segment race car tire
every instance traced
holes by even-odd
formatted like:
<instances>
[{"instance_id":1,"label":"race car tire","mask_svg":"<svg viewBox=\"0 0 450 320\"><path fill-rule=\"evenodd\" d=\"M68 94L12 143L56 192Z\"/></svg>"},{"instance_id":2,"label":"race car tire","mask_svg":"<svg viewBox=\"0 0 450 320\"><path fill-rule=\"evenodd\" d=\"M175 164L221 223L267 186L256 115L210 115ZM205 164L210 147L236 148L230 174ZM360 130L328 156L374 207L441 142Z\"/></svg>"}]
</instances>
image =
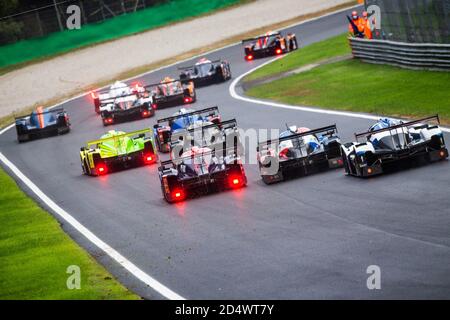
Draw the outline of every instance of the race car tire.
<instances>
[{"instance_id":1,"label":"race car tire","mask_svg":"<svg viewBox=\"0 0 450 320\"><path fill-rule=\"evenodd\" d=\"M61 127L57 129L58 136L59 135L66 134L70 132L70 127L68 126L66 127Z\"/></svg>"},{"instance_id":2,"label":"race car tire","mask_svg":"<svg viewBox=\"0 0 450 320\"><path fill-rule=\"evenodd\" d=\"M82 162L82 166L81 164L82 168L83 174L88 175L89 175L89 172L87 168L88 168L88 165L86 161L87 160L83 160Z\"/></svg>"},{"instance_id":3,"label":"race car tire","mask_svg":"<svg viewBox=\"0 0 450 320\"><path fill-rule=\"evenodd\" d=\"M351 173L347 157L345 155L343 158L344 166L344 168L346 175L351 175Z\"/></svg>"},{"instance_id":4,"label":"race car tire","mask_svg":"<svg viewBox=\"0 0 450 320\"><path fill-rule=\"evenodd\" d=\"M275 176L277 176L276 179L274 175L265 175L261 176L262 179L265 184L268 185L274 184L280 182L284 180L283 174L281 171Z\"/></svg>"},{"instance_id":5,"label":"race car tire","mask_svg":"<svg viewBox=\"0 0 450 320\"><path fill-rule=\"evenodd\" d=\"M17 136L19 137L17 138L19 143L21 143L26 142L30 140L30 138L28 134L22 134Z\"/></svg>"}]
</instances>

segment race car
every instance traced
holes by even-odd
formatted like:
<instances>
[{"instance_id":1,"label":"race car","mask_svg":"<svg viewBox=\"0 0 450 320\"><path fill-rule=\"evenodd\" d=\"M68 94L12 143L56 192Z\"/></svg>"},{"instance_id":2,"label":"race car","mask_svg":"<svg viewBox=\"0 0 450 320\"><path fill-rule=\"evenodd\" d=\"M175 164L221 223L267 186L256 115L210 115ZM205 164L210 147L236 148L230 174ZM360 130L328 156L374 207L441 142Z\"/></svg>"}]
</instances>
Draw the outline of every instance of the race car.
<instances>
[{"instance_id":1,"label":"race car","mask_svg":"<svg viewBox=\"0 0 450 320\"><path fill-rule=\"evenodd\" d=\"M116 98L123 96L130 95L134 93L138 94L139 93L145 93L145 88L137 82L134 86L129 86L123 82L117 81L112 85L110 86L109 90L101 91L97 92L93 90L90 94L94 104L94 109L96 113L101 114L101 105L106 105L110 103L113 103Z\"/></svg>"},{"instance_id":2,"label":"race car","mask_svg":"<svg viewBox=\"0 0 450 320\"><path fill-rule=\"evenodd\" d=\"M205 123L209 124L214 123L220 124L221 118L217 105L215 107L203 109L198 111L182 108L170 117L157 120L157 124L154 125L154 129L155 141L158 151L163 152L169 152L172 133L176 133L192 127L197 123Z\"/></svg>"},{"instance_id":3,"label":"race car","mask_svg":"<svg viewBox=\"0 0 450 320\"><path fill-rule=\"evenodd\" d=\"M446 147L442 131L439 127L439 117L437 115L408 122L387 118L383 118L369 128L369 132L355 134L356 142L348 143L342 146L342 150L344 158L344 165L347 175L351 175L359 177L368 177L382 174L386 169L400 165L408 165L414 162L414 160L426 160L429 162L434 162L448 158L448 151Z\"/></svg>"},{"instance_id":4,"label":"race car","mask_svg":"<svg viewBox=\"0 0 450 320\"><path fill-rule=\"evenodd\" d=\"M244 44L245 60L250 61L258 58L262 58L272 56L279 55L298 49L298 44L297 39L295 34L289 32L284 38L280 32L274 32L270 31L264 35L259 37L242 40L242 44Z\"/></svg>"},{"instance_id":5,"label":"race car","mask_svg":"<svg viewBox=\"0 0 450 320\"><path fill-rule=\"evenodd\" d=\"M147 92L138 93L133 93L120 96L113 99L109 99L107 103L101 105L100 109L103 125L106 126L114 124L114 123L138 118L140 119L152 117L155 113L156 106L154 105L152 96Z\"/></svg>"},{"instance_id":6,"label":"race car","mask_svg":"<svg viewBox=\"0 0 450 320\"><path fill-rule=\"evenodd\" d=\"M231 79L231 71L229 63L227 61L221 60L211 61L205 58L201 58L194 66L182 67L178 70L183 70L180 75L180 79L183 83L187 83L190 81L194 82L195 87L207 86L208 85L227 81L227 80Z\"/></svg>"},{"instance_id":7,"label":"race car","mask_svg":"<svg viewBox=\"0 0 450 320\"><path fill-rule=\"evenodd\" d=\"M195 147L184 152L181 157L167 161L162 162L158 170L161 183L161 188L163 196L168 203L178 202L197 195L218 191L241 188L246 186L247 182L247 178L240 158L235 148L223 149L222 150L206 148Z\"/></svg>"},{"instance_id":8,"label":"race car","mask_svg":"<svg viewBox=\"0 0 450 320\"><path fill-rule=\"evenodd\" d=\"M150 128L128 133L112 130L101 136L99 140L89 141L85 146L80 149L80 157L82 170L83 174L93 176L98 176L122 169L153 164L158 160Z\"/></svg>"},{"instance_id":9,"label":"race car","mask_svg":"<svg viewBox=\"0 0 450 320\"><path fill-rule=\"evenodd\" d=\"M48 109L41 107L37 107L30 115L23 117L15 117L15 125L17 133L17 138L19 143L31 140L31 139L54 135L67 134L70 130L70 121L67 112L62 108Z\"/></svg>"},{"instance_id":10,"label":"race car","mask_svg":"<svg viewBox=\"0 0 450 320\"><path fill-rule=\"evenodd\" d=\"M196 93L194 83L191 81L187 83L183 83L179 80L175 80L169 77L165 77L160 83L156 84L152 84L144 87L151 92L153 99L153 103L156 108L162 108L194 103L196 100Z\"/></svg>"},{"instance_id":11,"label":"race car","mask_svg":"<svg viewBox=\"0 0 450 320\"><path fill-rule=\"evenodd\" d=\"M295 126L288 127L288 130L281 133L278 139L270 140L259 143L257 149L257 157L261 176L264 183L271 184L282 181L288 178L305 175L315 172L329 169L338 168L343 166L343 160L341 154L341 144L336 125L329 126L312 130L304 127L298 128Z\"/></svg>"}]
</instances>

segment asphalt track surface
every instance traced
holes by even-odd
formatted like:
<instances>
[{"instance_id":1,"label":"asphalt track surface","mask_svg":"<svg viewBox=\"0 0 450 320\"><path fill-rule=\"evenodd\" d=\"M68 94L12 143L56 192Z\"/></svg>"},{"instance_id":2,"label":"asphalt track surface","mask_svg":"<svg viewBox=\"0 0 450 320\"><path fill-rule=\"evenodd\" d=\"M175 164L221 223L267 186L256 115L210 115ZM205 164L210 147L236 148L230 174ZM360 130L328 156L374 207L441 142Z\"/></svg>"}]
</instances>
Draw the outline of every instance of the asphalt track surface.
<instances>
[{"instance_id":1,"label":"asphalt track surface","mask_svg":"<svg viewBox=\"0 0 450 320\"><path fill-rule=\"evenodd\" d=\"M304 299L341 298L360 299L413 298L450 298L450 167L447 161L393 173L367 180L345 176L342 170L326 172L270 186L263 185L256 165L245 165L249 187L240 190L204 196L171 206L162 199L156 165L123 171L98 178L82 176L78 149L87 141L98 137L106 131L87 97L82 97L63 104L71 116L72 132L67 135L18 144L14 128L0 136L0 151L55 202L95 234L144 271L175 292L188 299ZM286 122L314 128L336 123L344 141L352 141L353 133L366 130L373 120L281 109L235 100L229 94L230 82L198 89L198 101L191 107L197 109L218 104L223 119L236 118L241 128L283 128ZM69 225L63 223L63 228L128 287L145 298L158 299L163 297L141 282L102 252ZM344 12L291 28L305 45L345 32L347 27ZM268 60L244 62L242 46L237 45L209 54L210 59L223 58L230 61L234 78ZM152 126L158 118L171 115L177 108L157 110L156 117L115 125L115 129L128 131ZM381 269L381 290L367 290L368 265L378 265ZM168 75L177 76L176 65L141 77L143 83L153 83ZM34 196L27 187L19 181L24 190Z\"/></svg>"}]
</instances>

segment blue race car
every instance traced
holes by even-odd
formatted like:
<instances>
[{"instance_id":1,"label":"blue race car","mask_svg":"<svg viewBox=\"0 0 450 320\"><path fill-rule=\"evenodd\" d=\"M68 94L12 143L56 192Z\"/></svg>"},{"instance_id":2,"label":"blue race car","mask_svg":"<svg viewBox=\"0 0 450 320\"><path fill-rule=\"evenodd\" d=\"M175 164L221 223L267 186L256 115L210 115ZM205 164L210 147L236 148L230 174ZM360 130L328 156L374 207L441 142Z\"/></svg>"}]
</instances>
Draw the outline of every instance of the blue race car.
<instances>
[{"instance_id":1,"label":"blue race car","mask_svg":"<svg viewBox=\"0 0 450 320\"><path fill-rule=\"evenodd\" d=\"M221 117L217 106L204 109L198 111L192 110L188 110L183 108L178 111L171 117L160 119L157 122L154 127L155 142L159 152L166 153L170 151L170 145L173 134L191 129L200 125L208 125L215 124L220 125L221 121Z\"/></svg>"},{"instance_id":2,"label":"blue race car","mask_svg":"<svg viewBox=\"0 0 450 320\"><path fill-rule=\"evenodd\" d=\"M53 135L65 134L70 131L70 121L67 112L63 108L49 109L39 107L29 115L24 117L16 117L15 122L17 137L19 143L31 140L31 139L45 137Z\"/></svg>"}]
</instances>

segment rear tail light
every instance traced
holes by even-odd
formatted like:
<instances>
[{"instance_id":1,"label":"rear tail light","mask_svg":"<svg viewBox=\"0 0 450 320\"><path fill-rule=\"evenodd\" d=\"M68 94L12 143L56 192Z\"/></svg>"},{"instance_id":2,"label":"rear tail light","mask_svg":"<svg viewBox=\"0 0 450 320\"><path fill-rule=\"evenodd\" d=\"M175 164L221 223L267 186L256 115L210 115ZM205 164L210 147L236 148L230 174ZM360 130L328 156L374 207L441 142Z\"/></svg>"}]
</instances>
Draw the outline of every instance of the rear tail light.
<instances>
[{"instance_id":1,"label":"rear tail light","mask_svg":"<svg viewBox=\"0 0 450 320\"><path fill-rule=\"evenodd\" d=\"M190 97L185 97L184 99L184 103L191 103L193 99Z\"/></svg>"},{"instance_id":2,"label":"rear tail light","mask_svg":"<svg viewBox=\"0 0 450 320\"><path fill-rule=\"evenodd\" d=\"M145 111L142 112L142 116L145 117L147 117L149 114L149 112L145 110Z\"/></svg>"},{"instance_id":3,"label":"rear tail light","mask_svg":"<svg viewBox=\"0 0 450 320\"><path fill-rule=\"evenodd\" d=\"M278 54L278 55L282 53L282 50L278 48L277 50L276 48L276 54Z\"/></svg>"},{"instance_id":4,"label":"rear tail light","mask_svg":"<svg viewBox=\"0 0 450 320\"><path fill-rule=\"evenodd\" d=\"M440 152L440 156L443 158L444 158L446 154L445 153L442 149Z\"/></svg>"},{"instance_id":5,"label":"rear tail light","mask_svg":"<svg viewBox=\"0 0 450 320\"><path fill-rule=\"evenodd\" d=\"M106 124L112 124L113 123L113 119L111 118L105 118L104 121Z\"/></svg>"},{"instance_id":6,"label":"rear tail light","mask_svg":"<svg viewBox=\"0 0 450 320\"><path fill-rule=\"evenodd\" d=\"M368 168L367 172L369 175L373 173L373 172L372 168Z\"/></svg>"},{"instance_id":7,"label":"rear tail light","mask_svg":"<svg viewBox=\"0 0 450 320\"><path fill-rule=\"evenodd\" d=\"M152 106L153 109L157 109L157 104L155 103L153 103Z\"/></svg>"},{"instance_id":8,"label":"rear tail light","mask_svg":"<svg viewBox=\"0 0 450 320\"><path fill-rule=\"evenodd\" d=\"M148 154L144 156L144 160L146 163L150 163L154 162L155 158L155 156L150 154Z\"/></svg>"},{"instance_id":9,"label":"rear tail light","mask_svg":"<svg viewBox=\"0 0 450 320\"><path fill-rule=\"evenodd\" d=\"M238 188L243 186L243 180L241 176L236 176L238 175L230 177L230 178L229 182L231 187L234 188Z\"/></svg>"},{"instance_id":10,"label":"rear tail light","mask_svg":"<svg viewBox=\"0 0 450 320\"><path fill-rule=\"evenodd\" d=\"M250 61L253 60L254 56L253 58L253 55L247 55L246 58L246 60Z\"/></svg>"},{"instance_id":11,"label":"rear tail light","mask_svg":"<svg viewBox=\"0 0 450 320\"><path fill-rule=\"evenodd\" d=\"M185 194L183 190L181 189L177 189L172 192L172 196L175 201L180 201L184 199L185 198Z\"/></svg>"},{"instance_id":12,"label":"rear tail light","mask_svg":"<svg viewBox=\"0 0 450 320\"><path fill-rule=\"evenodd\" d=\"M96 166L96 170L99 175L103 175L107 173L108 169L107 171L107 166L104 164L99 164Z\"/></svg>"}]
</instances>

